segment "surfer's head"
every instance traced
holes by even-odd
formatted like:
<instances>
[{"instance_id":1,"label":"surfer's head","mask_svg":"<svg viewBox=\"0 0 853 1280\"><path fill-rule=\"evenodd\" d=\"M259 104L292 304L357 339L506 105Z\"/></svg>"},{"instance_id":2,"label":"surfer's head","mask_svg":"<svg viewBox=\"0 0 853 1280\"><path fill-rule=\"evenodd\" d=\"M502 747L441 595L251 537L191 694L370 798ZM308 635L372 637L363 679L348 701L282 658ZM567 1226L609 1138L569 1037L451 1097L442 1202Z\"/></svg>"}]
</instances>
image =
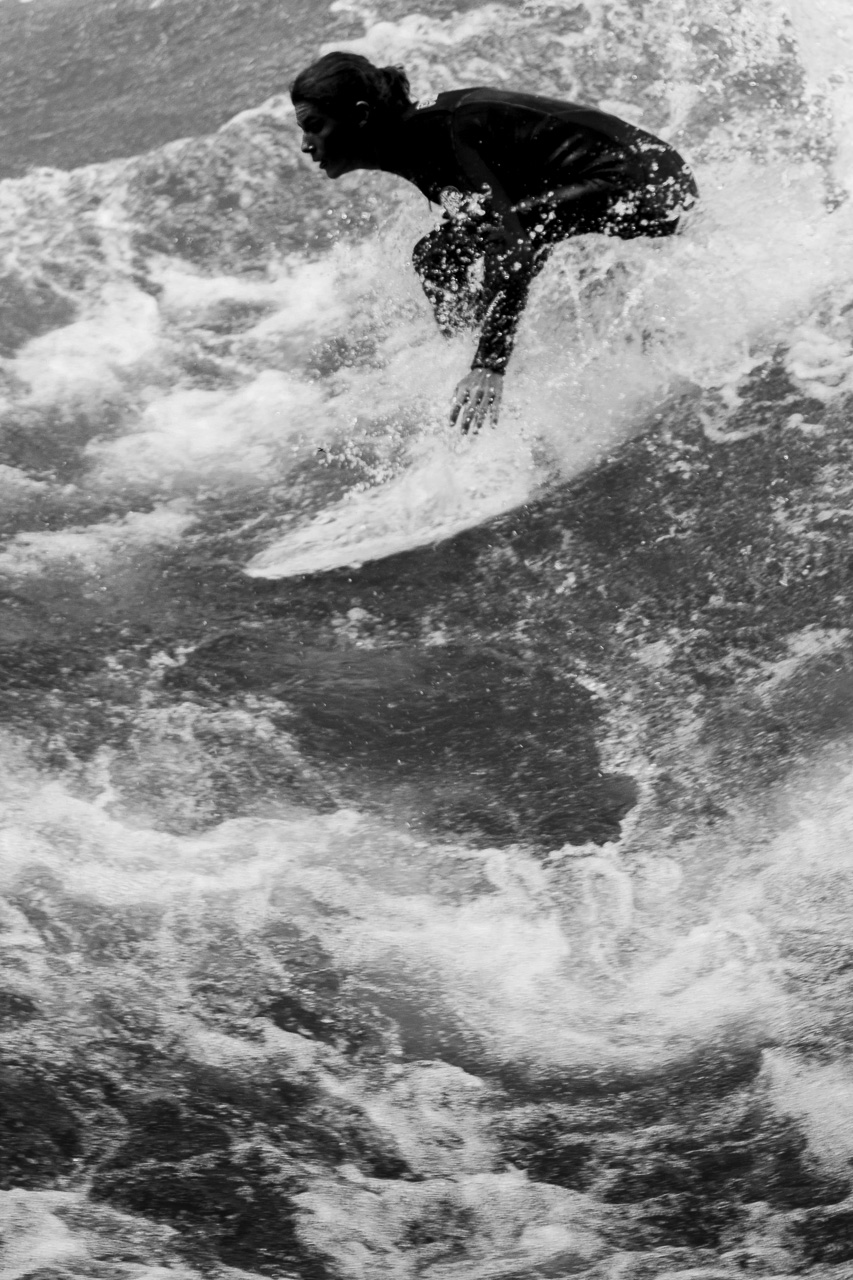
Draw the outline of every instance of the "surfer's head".
<instances>
[{"instance_id":1,"label":"surfer's head","mask_svg":"<svg viewBox=\"0 0 853 1280\"><path fill-rule=\"evenodd\" d=\"M383 136L413 105L409 96L409 81L403 69L395 66L377 67L362 55L332 51L299 73L291 88L291 96L303 135L302 149L333 179L355 169L376 167L378 147Z\"/></svg>"}]
</instances>

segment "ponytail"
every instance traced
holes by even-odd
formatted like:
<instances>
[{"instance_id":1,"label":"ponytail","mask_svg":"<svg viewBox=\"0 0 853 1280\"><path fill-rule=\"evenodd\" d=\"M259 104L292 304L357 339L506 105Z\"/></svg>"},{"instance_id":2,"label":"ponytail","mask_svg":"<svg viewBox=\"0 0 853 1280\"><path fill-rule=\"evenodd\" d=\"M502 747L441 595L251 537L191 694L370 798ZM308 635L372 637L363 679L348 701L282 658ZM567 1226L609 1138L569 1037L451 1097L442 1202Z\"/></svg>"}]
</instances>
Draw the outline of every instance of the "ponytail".
<instances>
[{"instance_id":1,"label":"ponytail","mask_svg":"<svg viewBox=\"0 0 853 1280\"><path fill-rule=\"evenodd\" d=\"M398 65L390 65L378 69L379 75L385 82L385 99L389 110L395 113L402 114L413 105L410 96L410 85L408 77L403 67Z\"/></svg>"},{"instance_id":2,"label":"ponytail","mask_svg":"<svg viewBox=\"0 0 853 1280\"><path fill-rule=\"evenodd\" d=\"M333 52L325 55L305 69L294 80L290 90L292 102L309 102L335 118L343 118L352 113L359 102L366 103L374 115L390 120L401 115L412 106L409 81L405 71L401 66L377 67L361 55L344 52Z\"/></svg>"}]
</instances>

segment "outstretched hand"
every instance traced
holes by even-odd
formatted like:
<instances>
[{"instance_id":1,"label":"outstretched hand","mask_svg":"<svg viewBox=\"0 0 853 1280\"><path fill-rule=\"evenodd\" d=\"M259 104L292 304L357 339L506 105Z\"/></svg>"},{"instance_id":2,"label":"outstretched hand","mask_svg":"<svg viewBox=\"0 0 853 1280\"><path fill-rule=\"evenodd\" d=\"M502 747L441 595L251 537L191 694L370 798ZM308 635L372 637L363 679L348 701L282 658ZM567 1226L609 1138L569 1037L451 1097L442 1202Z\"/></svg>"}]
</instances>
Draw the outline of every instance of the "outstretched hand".
<instances>
[{"instance_id":1,"label":"outstretched hand","mask_svg":"<svg viewBox=\"0 0 853 1280\"><path fill-rule=\"evenodd\" d=\"M451 424L457 427L463 434L476 433L488 422L492 427L497 424L503 384L503 374L485 369L474 369L460 381L455 390L451 414Z\"/></svg>"}]
</instances>

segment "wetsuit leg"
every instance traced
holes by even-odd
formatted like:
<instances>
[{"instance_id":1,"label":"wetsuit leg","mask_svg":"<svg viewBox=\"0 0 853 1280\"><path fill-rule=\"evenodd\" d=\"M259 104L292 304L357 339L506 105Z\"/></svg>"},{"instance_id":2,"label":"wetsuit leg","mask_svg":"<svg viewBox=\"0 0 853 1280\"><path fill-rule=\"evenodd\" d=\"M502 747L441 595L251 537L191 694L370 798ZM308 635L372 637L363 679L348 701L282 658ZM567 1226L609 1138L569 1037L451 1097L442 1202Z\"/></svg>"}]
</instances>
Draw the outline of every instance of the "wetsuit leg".
<instances>
[{"instance_id":1,"label":"wetsuit leg","mask_svg":"<svg viewBox=\"0 0 853 1280\"><path fill-rule=\"evenodd\" d=\"M464 328L476 325L482 318L484 307L483 282L476 278L477 266L482 262L483 254L476 235L447 220L419 241L413 251L413 264L442 332L447 336Z\"/></svg>"},{"instance_id":2,"label":"wetsuit leg","mask_svg":"<svg viewBox=\"0 0 853 1280\"><path fill-rule=\"evenodd\" d=\"M699 193L691 171L676 151L661 142L646 142L642 148L650 180L615 201L605 220L604 231L627 239L642 236L657 238L674 235L679 228L682 215L696 203Z\"/></svg>"},{"instance_id":3,"label":"wetsuit leg","mask_svg":"<svg viewBox=\"0 0 853 1280\"><path fill-rule=\"evenodd\" d=\"M593 195L565 204L557 204L543 225L543 238L551 242L589 233L605 234L625 239L641 237L659 238L673 235L679 228L681 216L695 204L700 193L689 167L675 150L659 140L648 138L638 149L643 158L642 168L633 174L627 173L624 190Z\"/></svg>"}]
</instances>

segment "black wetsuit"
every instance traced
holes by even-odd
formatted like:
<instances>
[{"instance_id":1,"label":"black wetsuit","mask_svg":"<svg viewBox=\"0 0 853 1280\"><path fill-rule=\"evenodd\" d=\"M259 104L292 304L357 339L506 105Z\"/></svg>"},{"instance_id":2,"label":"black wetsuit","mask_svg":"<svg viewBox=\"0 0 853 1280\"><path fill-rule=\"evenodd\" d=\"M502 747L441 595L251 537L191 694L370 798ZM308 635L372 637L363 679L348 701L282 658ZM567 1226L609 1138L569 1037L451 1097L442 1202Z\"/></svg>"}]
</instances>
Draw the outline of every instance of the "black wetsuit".
<instances>
[{"instance_id":1,"label":"black wetsuit","mask_svg":"<svg viewBox=\"0 0 853 1280\"><path fill-rule=\"evenodd\" d=\"M690 170L675 150L649 133L598 110L539 96L482 88L443 92L433 104L416 108L405 117L395 142L393 162L387 166L415 184L432 201L443 203L446 212L441 225L416 245L413 261L442 328L448 332L466 323L483 326L473 367L503 371L511 353L515 330L532 280L555 242L592 231L626 238L671 235L681 214L699 195ZM482 280L475 282L477 264L482 263Z\"/></svg>"}]
</instances>

